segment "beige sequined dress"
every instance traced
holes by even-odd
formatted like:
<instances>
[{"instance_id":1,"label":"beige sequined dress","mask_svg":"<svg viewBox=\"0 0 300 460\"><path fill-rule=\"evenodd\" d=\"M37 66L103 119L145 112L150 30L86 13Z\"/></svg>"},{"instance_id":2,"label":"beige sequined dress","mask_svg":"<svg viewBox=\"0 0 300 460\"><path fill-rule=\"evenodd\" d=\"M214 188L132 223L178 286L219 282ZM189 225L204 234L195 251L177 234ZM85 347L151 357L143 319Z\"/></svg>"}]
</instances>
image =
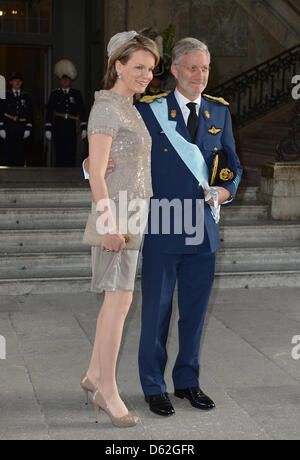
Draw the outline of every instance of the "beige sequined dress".
<instances>
[{"instance_id":1,"label":"beige sequined dress","mask_svg":"<svg viewBox=\"0 0 300 460\"><path fill-rule=\"evenodd\" d=\"M152 195L151 172L151 138L141 116L133 104L133 99L108 90L103 90L95 93L95 101L90 114L88 125L88 136L95 134L105 134L112 137L112 142L110 154L116 166L114 172L107 177L106 181L110 198L118 205L120 191L127 192L128 201L137 198L143 198L147 203ZM127 250L117 253L103 251L98 247L92 247L92 275L91 290L96 292L120 290L133 290L139 251ZM96 214L96 205L92 202L92 212Z\"/></svg>"}]
</instances>

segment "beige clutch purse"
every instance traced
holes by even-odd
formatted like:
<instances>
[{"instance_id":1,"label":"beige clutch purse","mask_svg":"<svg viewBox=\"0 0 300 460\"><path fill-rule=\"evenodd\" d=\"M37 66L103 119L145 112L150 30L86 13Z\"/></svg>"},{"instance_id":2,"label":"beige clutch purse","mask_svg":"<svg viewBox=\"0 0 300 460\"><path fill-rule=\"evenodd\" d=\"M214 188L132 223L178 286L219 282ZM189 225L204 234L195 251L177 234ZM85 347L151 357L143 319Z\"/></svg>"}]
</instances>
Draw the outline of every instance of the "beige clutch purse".
<instances>
[{"instance_id":1,"label":"beige clutch purse","mask_svg":"<svg viewBox=\"0 0 300 460\"><path fill-rule=\"evenodd\" d=\"M86 226L83 237L83 244L99 247L101 246L101 242L103 235L97 232L96 224L98 216L97 214L89 214ZM133 234L128 233L128 234L123 235L125 239L126 245L126 250L139 250L141 245L143 235L139 233Z\"/></svg>"}]
</instances>

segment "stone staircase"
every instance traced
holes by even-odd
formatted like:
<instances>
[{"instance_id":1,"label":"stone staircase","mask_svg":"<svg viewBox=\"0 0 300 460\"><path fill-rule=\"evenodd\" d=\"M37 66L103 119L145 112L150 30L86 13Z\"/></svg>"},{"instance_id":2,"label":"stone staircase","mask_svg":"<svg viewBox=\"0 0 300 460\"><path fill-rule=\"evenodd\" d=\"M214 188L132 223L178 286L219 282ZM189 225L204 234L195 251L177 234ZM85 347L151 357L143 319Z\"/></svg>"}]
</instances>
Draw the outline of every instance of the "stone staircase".
<instances>
[{"instance_id":1,"label":"stone staircase","mask_svg":"<svg viewBox=\"0 0 300 460\"><path fill-rule=\"evenodd\" d=\"M88 187L74 183L67 186L60 184L44 184L32 186L19 183L17 187L8 182L0 186L0 252L1 256L0 273L0 294L20 295L26 293L44 293L88 291L90 286L90 248L81 243L83 231L90 208L91 195ZM218 256L215 286L231 288L246 287L300 286L300 222L286 222L272 221L268 219L268 207L257 202L258 187L240 187L239 193L234 205L222 210L221 225L221 234L222 246ZM138 277L140 272L139 264Z\"/></svg>"},{"instance_id":2,"label":"stone staircase","mask_svg":"<svg viewBox=\"0 0 300 460\"><path fill-rule=\"evenodd\" d=\"M244 178L251 174L257 178L257 184L259 180L261 168L264 163L271 161L275 161L276 151L276 146L291 133L292 127L292 122L295 117L296 109L296 101L291 101L280 108L269 113L263 117L241 128L234 134L237 141L237 152L244 169Z\"/></svg>"}]
</instances>

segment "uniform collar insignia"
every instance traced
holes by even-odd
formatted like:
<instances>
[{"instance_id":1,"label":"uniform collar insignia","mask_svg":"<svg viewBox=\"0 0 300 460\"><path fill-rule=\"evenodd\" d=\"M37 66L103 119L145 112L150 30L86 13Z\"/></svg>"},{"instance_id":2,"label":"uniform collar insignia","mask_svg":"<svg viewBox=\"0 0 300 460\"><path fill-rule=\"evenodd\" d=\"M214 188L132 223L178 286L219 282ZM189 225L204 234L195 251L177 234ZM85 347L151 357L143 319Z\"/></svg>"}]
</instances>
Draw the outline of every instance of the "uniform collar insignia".
<instances>
[{"instance_id":1,"label":"uniform collar insignia","mask_svg":"<svg viewBox=\"0 0 300 460\"><path fill-rule=\"evenodd\" d=\"M206 109L204 112L207 119L211 118L210 117L210 114Z\"/></svg>"},{"instance_id":2,"label":"uniform collar insignia","mask_svg":"<svg viewBox=\"0 0 300 460\"><path fill-rule=\"evenodd\" d=\"M174 108L172 111L171 109L171 116L172 118L176 118L177 114L177 112Z\"/></svg>"},{"instance_id":3,"label":"uniform collar insignia","mask_svg":"<svg viewBox=\"0 0 300 460\"><path fill-rule=\"evenodd\" d=\"M222 131L222 129L219 129L217 128L213 125L208 131L209 133L215 135Z\"/></svg>"}]
</instances>

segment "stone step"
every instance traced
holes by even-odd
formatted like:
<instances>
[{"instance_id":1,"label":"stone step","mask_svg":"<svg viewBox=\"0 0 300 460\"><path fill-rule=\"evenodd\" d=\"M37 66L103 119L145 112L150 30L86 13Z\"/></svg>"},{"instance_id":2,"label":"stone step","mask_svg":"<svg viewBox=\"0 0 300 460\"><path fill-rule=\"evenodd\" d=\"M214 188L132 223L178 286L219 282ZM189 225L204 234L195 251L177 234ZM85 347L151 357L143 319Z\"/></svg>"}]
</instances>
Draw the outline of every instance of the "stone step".
<instances>
[{"instance_id":1,"label":"stone step","mask_svg":"<svg viewBox=\"0 0 300 460\"><path fill-rule=\"evenodd\" d=\"M300 270L291 270L287 271L277 270L271 270L263 272L260 270L250 272L246 271L237 273L233 272L222 272L216 273L214 285L215 288L228 288L232 289L241 288L278 287L291 287L300 286Z\"/></svg>"},{"instance_id":2,"label":"stone step","mask_svg":"<svg viewBox=\"0 0 300 460\"><path fill-rule=\"evenodd\" d=\"M33 254L23 253L14 253L1 256L0 279L11 279L16 278L20 279L33 278L57 278L91 276L91 260L90 249L86 252L68 253L39 253ZM242 272L255 272L259 270L262 272L275 270L278 271L300 270L300 250L297 246L288 248L279 248L275 250L272 248L235 248L221 249L218 254L217 263L217 272L233 272L237 273ZM138 270L140 274L141 265Z\"/></svg>"},{"instance_id":3,"label":"stone step","mask_svg":"<svg viewBox=\"0 0 300 460\"><path fill-rule=\"evenodd\" d=\"M16 208L12 209L0 208L0 217L1 215L0 229L60 229L84 229L90 209L77 207L78 208L67 208Z\"/></svg>"},{"instance_id":4,"label":"stone step","mask_svg":"<svg viewBox=\"0 0 300 460\"><path fill-rule=\"evenodd\" d=\"M90 277L63 277L61 278L43 278L13 279L0 279L0 295L15 295L34 294L61 293L88 292L90 289ZM215 288L230 288L228 289L243 288L272 287L291 287L300 286L300 271L291 270L287 271L280 271L272 270L265 272L258 271L254 272L222 272L216 273L214 285Z\"/></svg>"},{"instance_id":5,"label":"stone step","mask_svg":"<svg viewBox=\"0 0 300 460\"><path fill-rule=\"evenodd\" d=\"M242 267L247 267L257 265L270 265L270 268L280 264L280 267L286 266L288 268L299 263L299 269L300 267L300 246L292 246L290 247L282 247L270 248L266 247L250 248L222 248L218 251L217 264L218 266L223 267L229 266L242 271Z\"/></svg>"},{"instance_id":6,"label":"stone step","mask_svg":"<svg viewBox=\"0 0 300 460\"><path fill-rule=\"evenodd\" d=\"M16 229L52 229L56 228L71 229L84 229L90 209L86 207L85 208L77 207L75 208L71 207L68 208L0 208L0 229ZM222 208L222 219L223 223L230 222L238 220L242 220L267 218L268 206L266 205L254 203L245 204L237 203L229 207Z\"/></svg>"},{"instance_id":7,"label":"stone step","mask_svg":"<svg viewBox=\"0 0 300 460\"><path fill-rule=\"evenodd\" d=\"M89 188L21 188L8 188L0 187L0 208L45 208L52 207L56 208L65 207L85 207L90 210L92 198L91 192ZM257 196L258 187L246 187L240 186L237 195L236 199L242 201L255 201Z\"/></svg>"},{"instance_id":8,"label":"stone step","mask_svg":"<svg viewBox=\"0 0 300 460\"><path fill-rule=\"evenodd\" d=\"M5 253L68 252L85 252L90 248L82 244L83 229L72 229L10 230L0 230L0 253L5 254ZM297 246L300 242L300 223L289 223L273 221L252 221L248 220L247 225L243 223L232 225L220 226L220 238L223 243L222 247L274 247L279 246Z\"/></svg>"},{"instance_id":9,"label":"stone step","mask_svg":"<svg viewBox=\"0 0 300 460\"><path fill-rule=\"evenodd\" d=\"M21 167L0 167L0 182L1 186L21 187L32 187L33 183L36 187L40 186L57 187L61 186L66 187L70 186L83 187L88 186L88 181L83 180L81 169L81 167L71 168L56 168L34 167L23 168Z\"/></svg>"},{"instance_id":10,"label":"stone step","mask_svg":"<svg viewBox=\"0 0 300 460\"><path fill-rule=\"evenodd\" d=\"M53 253L49 253L23 254L19 253L8 254L1 257L0 279L13 279L14 277L19 279L26 278L58 278L91 276L91 257L90 250L89 247L87 252Z\"/></svg>"},{"instance_id":11,"label":"stone step","mask_svg":"<svg viewBox=\"0 0 300 460\"><path fill-rule=\"evenodd\" d=\"M89 249L90 248L82 243L83 230L75 229L54 229L52 230L46 229L44 230L0 230L0 251L5 254L8 253L30 253L43 252L47 253L52 252L81 252Z\"/></svg>"},{"instance_id":12,"label":"stone step","mask_svg":"<svg viewBox=\"0 0 300 460\"><path fill-rule=\"evenodd\" d=\"M91 192L89 188L84 189L82 188L21 188L17 189L5 188L0 188L0 208L18 208L22 207L26 208L55 207L64 207L68 206L75 207L86 207L89 209L91 205L92 197Z\"/></svg>"},{"instance_id":13,"label":"stone step","mask_svg":"<svg viewBox=\"0 0 300 460\"><path fill-rule=\"evenodd\" d=\"M221 208L221 225L229 225L235 222L246 222L258 220L266 220L268 216L269 206L255 202L251 203L250 201L242 205L237 199L232 206L226 207Z\"/></svg>"},{"instance_id":14,"label":"stone step","mask_svg":"<svg viewBox=\"0 0 300 460\"><path fill-rule=\"evenodd\" d=\"M249 220L247 225L244 223L220 227L220 234L221 246L225 248L230 247L235 248L239 247L252 248L257 248L274 247L275 252L278 246L283 247L299 246L300 242L300 222L291 223L267 220L265 221L261 220L256 223Z\"/></svg>"},{"instance_id":15,"label":"stone step","mask_svg":"<svg viewBox=\"0 0 300 460\"><path fill-rule=\"evenodd\" d=\"M256 202L259 191L259 187L257 186L243 186L241 185L238 189L238 191L233 205L237 203L245 203L245 204L250 201L251 202Z\"/></svg>"}]
</instances>

